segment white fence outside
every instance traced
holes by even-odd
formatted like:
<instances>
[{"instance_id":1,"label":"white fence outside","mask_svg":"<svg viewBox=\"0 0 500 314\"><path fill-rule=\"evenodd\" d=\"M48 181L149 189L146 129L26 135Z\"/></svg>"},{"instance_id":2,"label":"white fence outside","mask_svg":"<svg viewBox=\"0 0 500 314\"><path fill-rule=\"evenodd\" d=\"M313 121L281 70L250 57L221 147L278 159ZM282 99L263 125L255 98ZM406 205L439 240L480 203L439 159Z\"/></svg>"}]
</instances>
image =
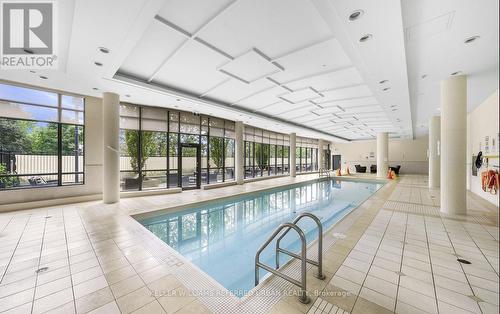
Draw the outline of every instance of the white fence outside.
<instances>
[{"instance_id":1,"label":"white fence outside","mask_svg":"<svg viewBox=\"0 0 500 314\"><path fill-rule=\"evenodd\" d=\"M16 172L19 174L34 174L53 173L57 173L58 165L58 159L57 155L16 155ZM84 159L82 155L78 157L78 161L79 169L76 169L75 168L75 156L62 156L62 172L75 172L75 170L79 172L83 172Z\"/></svg>"}]
</instances>

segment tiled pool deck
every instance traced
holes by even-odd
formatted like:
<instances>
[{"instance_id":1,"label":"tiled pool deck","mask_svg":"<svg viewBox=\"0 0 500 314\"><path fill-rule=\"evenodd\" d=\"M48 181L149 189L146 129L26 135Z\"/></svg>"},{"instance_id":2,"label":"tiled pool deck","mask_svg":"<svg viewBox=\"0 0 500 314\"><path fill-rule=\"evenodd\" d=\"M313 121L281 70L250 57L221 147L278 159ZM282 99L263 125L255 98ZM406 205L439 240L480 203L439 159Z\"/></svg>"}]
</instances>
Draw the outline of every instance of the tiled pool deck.
<instances>
[{"instance_id":1,"label":"tiled pool deck","mask_svg":"<svg viewBox=\"0 0 500 314\"><path fill-rule=\"evenodd\" d=\"M342 313L346 312L361 313L448 313L498 313L499 282L498 269L498 209L468 193L468 216L444 216L439 214L439 191L427 189L426 176L404 176L398 181L390 182L325 234L324 267L327 278L323 282L312 276L313 268L308 271L308 286L312 302L304 306L292 294L297 288L278 278L271 278L258 288L258 292L279 292L239 299L231 295L223 295L224 289L136 222L130 215L228 196L314 179L318 175L305 175L294 178L285 177L210 190L190 191L176 194L123 199L119 204L105 205L99 202L92 202L0 214L0 313L202 313L207 312L230 313ZM293 262L285 270L296 277L296 266ZM455 261L459 257L472 262L469 266ZM222 292L215 295L208 292Z\"/></svg>"}]
</instances>

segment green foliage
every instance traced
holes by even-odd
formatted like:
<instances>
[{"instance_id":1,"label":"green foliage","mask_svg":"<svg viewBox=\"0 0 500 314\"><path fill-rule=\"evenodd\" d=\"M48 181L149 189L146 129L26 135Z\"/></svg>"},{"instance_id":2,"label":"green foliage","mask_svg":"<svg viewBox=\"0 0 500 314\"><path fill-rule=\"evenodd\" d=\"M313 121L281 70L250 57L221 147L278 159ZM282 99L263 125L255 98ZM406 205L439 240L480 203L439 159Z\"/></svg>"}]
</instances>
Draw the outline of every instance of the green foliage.
<instances>
[{"instance_id":1,"label":"green foliage","mask_svg":"<svg viewBox=\"0 0 500 314\"><path fill-rule=\"evenodd\" d=\"M58 151L58 123L48 123L9 119L0 118L0 134L3 134L0 138L0 147L4 150L22 154L34 154L57 155ZM74 155L75 151L75 126L77 134L79 146L82 146L84 141L83 126L66 125L62 124L62 155Z\"/></svg>"},{"instance_id":2,"label":"green foliage","mask_svg":"<svg viewBox=\"0 0 500 314\"><path fill-rule=\"evenodd\" d=\"M216 168L222 168L224 162L223 158L224 154L224 148L223 143L224 139L219 137L210 137L209 144L210 148L210 160L212 161Z\"/></svg>"},{"instance_id":3,"label":"green foliage","mask_svg":"<svg viewBox=\"0 0 500 314\"><path fill-rule=\"evenodd\" d=\"M167 149L166 140L166 135L162 133L146 131L143 131L141 137L141 147L142 155L140 159L140 164L144 165L147 159L152 156L166 156ZM134 172L139 172L139 159L138 155L139 141L139 131L135 130L125 130L125 146L127 154L130 158L130 163L131 167Z\"/></svg>"},{"instance_id":4,"label":"green foliage","mask_svg":"<svg viewBox=\"0 0 500 314\"><path fill-rule=\"evenodd\" d=\"M6 166L4 164L0 163L0 188L9 188L17 186L19 186L20 182L19 178L17 177L3 177L2 175L8 174Z\"/></svg>"},{"instance_id":5,"label":"green foliage","mask_svg":"<svg viewBox=\"0 0 500 314\"><path fill-rule=\"evenodd\" d=\"M0 147L4 150L10 151L14 151L29 152L31 149L31 143L27 137L28 132L33 127L35 123L30 121L15 120L9 119L0 118Z\"/></svg>"}]
</instances>

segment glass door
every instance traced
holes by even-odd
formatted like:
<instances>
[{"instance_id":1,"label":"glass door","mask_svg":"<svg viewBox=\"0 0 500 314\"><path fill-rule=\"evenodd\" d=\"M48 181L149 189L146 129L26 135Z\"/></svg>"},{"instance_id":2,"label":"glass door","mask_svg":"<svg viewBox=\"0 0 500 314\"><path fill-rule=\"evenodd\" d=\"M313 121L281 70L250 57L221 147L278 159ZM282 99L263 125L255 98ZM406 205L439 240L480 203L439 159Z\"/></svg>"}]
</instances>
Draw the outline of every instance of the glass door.
<instances>
[{"instance_id":1,"label":"glass door","mask_svg":"<svg viewBox=\"0 0 500 314\"><path fill-rule=\"evenodd\" d=\"M192 189L199 189L201 185L201 159L200 144L181 144L181 148L179 156L180 178L181 186L183 190Z\"/></svg>"}]
</instances>

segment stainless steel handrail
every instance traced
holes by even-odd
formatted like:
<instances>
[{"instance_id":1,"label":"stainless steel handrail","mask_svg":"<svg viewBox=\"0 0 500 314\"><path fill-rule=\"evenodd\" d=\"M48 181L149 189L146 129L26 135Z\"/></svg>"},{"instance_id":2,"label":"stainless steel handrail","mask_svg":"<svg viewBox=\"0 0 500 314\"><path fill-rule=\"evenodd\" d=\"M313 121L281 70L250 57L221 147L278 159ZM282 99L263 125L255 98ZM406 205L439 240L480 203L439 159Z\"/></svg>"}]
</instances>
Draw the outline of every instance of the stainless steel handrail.
<instances>
[{"instance_id":1,"label":"stainless steel handrail","mask_svg":"<svg viewBox=\"0 0 500 314\"><path fill-rule=\"evenodd\" d=\"M306 259L307 262L313 265L318 267L318 271L315 275L316 278L323 280L325 277L322 271L322 243L323 237L322 224L319 218L313 214L305 212L297 216L292 223L292 224L296 225L302 218L306 217L310 218L317 224L318 230L318 262L310 259ZM286 235L290 231L290 227L277 239L276 246L276 253L275 257L276 265L276 269L279 269L280 265L279 264L279 252L286 254L295 258L299 258L300 257L296 254L287 250L280 248L280 242Z\"/></svg>"},{"instance_id":2,"label":"stainless steel handrail","mask_svg":"<svg viewBox=\"0 0 500 314\"><path fill-rule=\"evenodd\" d=\"M310 302L310 298L307 296L306 287L306 273L307 253L306 240L304 232L296 225L292 223L282 223L267 240L259 249L256 253L255 258L255 285L258 286L260 278L259 273L259 267L264 269L300 287L301 288L299 298L299 302L306 304ZM284 274L264 264L260 263L260 255L262 252L281 231L287 227L287 233L290 229L294 229L298 234L301 240L301 253L300 257L301 263L301 280L299 281Z\"/></svg>"},{"instance_id":3,"label":"stainless steel handrail","mask_svg":"<svg viewBox=\"0 0 500 314\"><path fill-rule=\"evenodd\" d=\"M324 168L320 168L319 171L319 177L326 176L326 177L330 177L330 170Z\"/></svg>"}]
</instances>

